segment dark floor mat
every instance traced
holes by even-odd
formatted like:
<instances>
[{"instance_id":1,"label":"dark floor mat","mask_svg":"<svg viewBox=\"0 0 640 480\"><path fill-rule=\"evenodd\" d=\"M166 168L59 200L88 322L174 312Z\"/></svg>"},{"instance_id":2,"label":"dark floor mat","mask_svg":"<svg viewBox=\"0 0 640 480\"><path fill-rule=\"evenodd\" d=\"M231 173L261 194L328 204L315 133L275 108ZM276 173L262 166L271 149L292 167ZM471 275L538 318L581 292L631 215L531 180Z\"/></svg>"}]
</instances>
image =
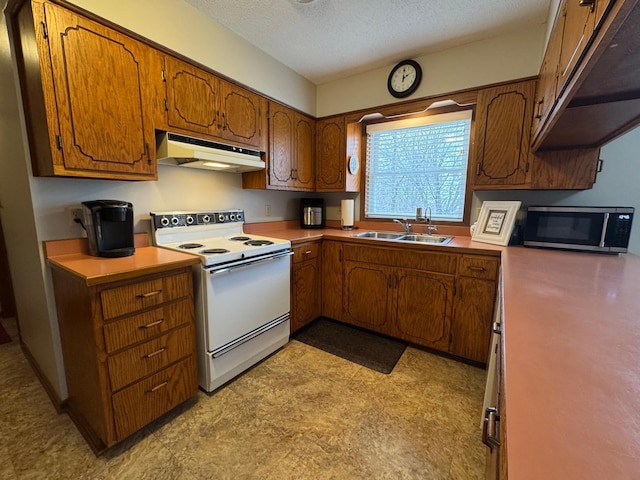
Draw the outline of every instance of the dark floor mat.
<instances>
[{"instance_id":1,"label":"dark floor mat","mask_svg":"<svg viewBox=\"0 0 640 480\"><path fill-rule=\"evenodd\" d=\"M294 339L379 372L387 374L392 371L407 346L402 342L323 318L320 318L292 336Z\"/></svg>"}]
</instances>

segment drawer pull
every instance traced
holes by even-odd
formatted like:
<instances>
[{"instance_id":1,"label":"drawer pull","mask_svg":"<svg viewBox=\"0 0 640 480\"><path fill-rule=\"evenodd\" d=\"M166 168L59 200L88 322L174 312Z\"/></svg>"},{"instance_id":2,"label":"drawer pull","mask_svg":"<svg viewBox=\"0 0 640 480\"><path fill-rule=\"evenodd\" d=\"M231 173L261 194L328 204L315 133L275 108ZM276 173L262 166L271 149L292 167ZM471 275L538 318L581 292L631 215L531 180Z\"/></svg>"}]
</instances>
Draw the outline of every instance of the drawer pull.
<instances>
[{"instance_id":1,"label":"drawer pull","mask_svg":"<svg viewBox=\"0 0 640 480\"><path fill-rule=\"evenodd\" d=\"M164 381L164 382L146 391L146 393L152 393L168 385L169 382L168 381Z\"/></svg>"},{"instance_id":2,"label":"drawer pull","mask_svg":"<svg viewBox=\"0 0 640 480\"><path fill-rule=\"evenodd\" d=\"M308 250L303 253L304 255L308 255L312 253L312 251L310 250Z\"/></svg>"},{"instance_id":3,"label":"drawer pull","mask_svg":"<svg viewBox=\"0 0 640 480\"><path fill-rule=\"evenodd\" d=\"M142 294L140 294L136 295L136 298L146 298L161 294L162 293L162 289L160 289L158 290Z\"/></svg>"},{"instance_id":4,"label":"drawer pull","mask_svg":"<svg viewBox=\"0 0 640 480\"><path fill-rule=\"evenodd\" d=\"M494 447L500 447L500 442L497 436L497 424L500 420L500 416L497 412L496 408L487 406L483 423L482 441L492 451Z\"/></svg>"},{"instance_id":5,"label":"drawer pull","mask_svg":"<svg viewBox=\"0 0 640 480\"><path fill-rule=\"evenodd\" d=\"M138 328L141 329L148 329L158 325L164 322L164 318L163 318L154 322L144 325L139 326Z\"/></svg>"},{"instance_id":6,"label":"drawer pull","mask_svg":"<svg viewBox=\"0 0 640 480\"><path fill-rule=\"evenodd\" d=\"M151 358L165 351L167 347L163 347L158 350L154 352L145 355L141 358Z\"/></svg>"},{"instance_id":7,"label":"drawer pull","mask_svg":"<svg viewBox=\"0 0 640 480\"><path fill-rule=\"evenodd\" d=\"M483 272L487 270L483 267L471 266L467 266L468 269L472 271L474 271Z\"/></svg>"}]
</instances>

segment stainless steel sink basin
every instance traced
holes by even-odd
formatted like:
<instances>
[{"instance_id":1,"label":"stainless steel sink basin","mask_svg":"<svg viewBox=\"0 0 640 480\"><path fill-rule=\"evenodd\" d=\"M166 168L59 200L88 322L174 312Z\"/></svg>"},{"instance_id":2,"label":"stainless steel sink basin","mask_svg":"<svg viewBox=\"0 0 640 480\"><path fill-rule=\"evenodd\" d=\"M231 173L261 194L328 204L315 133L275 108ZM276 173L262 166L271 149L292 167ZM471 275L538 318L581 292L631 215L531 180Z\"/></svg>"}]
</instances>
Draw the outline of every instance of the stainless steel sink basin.
<instances>
[{"instance_id":1,"label":"stainless steel sink basin","mask_svg":"<svg viewBox=\"0 0 640 480\"><path fill-rule=\"evenodd\" d=\"M397 232L385 232L370 231L366 232L359 233L354 235L355 237L364 238L387 239L398 239L404 236L404 233Z\"/></svg>"},{"instance_id":2,"label":"stainless steel sink basin","mask_svg":"<svg viewBox=\"0 0 640 480\"><path fill-rule=\"evenodd\" d=\"M354 234L354 237L362 238L381 239L393 240L405 242L416 242L443 245L449 243L454 236L417 234L408 234L400 232L386 232L368 231L363 233Z\"/></svg>"},{"instance_id":3,"label":"stainless steel sink basin","mask_svg":"<svg viewBox=\"0 0 640 480\"><path fill-rule=\"evenodd\" d=\"M443 245L450 242L454 236L434 235L408 234L398 238L398 240L416 242L438 244Z\"/></svg>"}]
</instances>

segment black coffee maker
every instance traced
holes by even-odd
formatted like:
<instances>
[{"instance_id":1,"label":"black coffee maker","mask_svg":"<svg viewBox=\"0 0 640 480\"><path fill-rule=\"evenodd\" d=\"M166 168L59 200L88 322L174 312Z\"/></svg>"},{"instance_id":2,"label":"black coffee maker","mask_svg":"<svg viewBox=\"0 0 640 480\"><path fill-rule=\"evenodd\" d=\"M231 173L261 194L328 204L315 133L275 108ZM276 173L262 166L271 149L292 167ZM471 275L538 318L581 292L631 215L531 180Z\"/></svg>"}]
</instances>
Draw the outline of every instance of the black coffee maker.
<instances>
[{"instance_id":1,"label":"black coffee maker","mask_svg":"<svg viewBox=\"0 0 640 480\"><path fill-rule=\"evenodd\" d=\"M82 202L84 222L84 226L87 233L90 254L95 256L108 257L123 257L133 255L135 251L134 242L133 219L133 207L131 203L117 200L97 200L93 201Z\"/></svg>"}]
</instances>

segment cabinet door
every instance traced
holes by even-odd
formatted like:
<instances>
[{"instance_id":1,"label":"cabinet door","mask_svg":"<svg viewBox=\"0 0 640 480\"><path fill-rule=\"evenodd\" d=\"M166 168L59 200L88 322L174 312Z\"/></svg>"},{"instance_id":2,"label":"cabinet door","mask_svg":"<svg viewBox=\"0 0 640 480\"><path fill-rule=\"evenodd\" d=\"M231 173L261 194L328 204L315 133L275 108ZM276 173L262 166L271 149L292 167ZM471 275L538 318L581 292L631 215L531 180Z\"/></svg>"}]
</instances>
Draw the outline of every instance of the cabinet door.
<instances>
[{"instance_id":1,"label":"cabinet door","mask_svg":"<svg viewBox=\"0 0 640 480\"><path fill-rule=\"evenodd\" d=\"M321 315L320 293L320 269L318 257L295 265L293 269L293 283L294 287L292 296L293 300L293 306L291 324L291 331L292 333Z\"/></svg>"},{"instance_id":2,"label":"cabinet door","mask_svg":"<svg viewBox=\"0 0 640 480\"><path fill-rule=\"evenodd\" d=\"M57 146L62 152L64 165L54 166L54 174L129 179L152 179L156 177L154 128L153 121L157 100L152 97L153 89L147 87L157 73L152 71L154 65L160 66L159 58L154 50L132 39L52 4L45 4L45 10L59 131Z\"/></svg>"},{"instance_id":3,"label":"cabinet door","mask_svg":"<svg viewBox=\"0 0 640 480\"><path fill-rule=\"evenodd\" d=\"M444 351L448 349L450 331L454 276L443 275L413 270L398 270L395 275L394 284L396 295L394 330L398 331L397 336L415 343Z\"/></svg>"},{"instance_id":4,"label":"cabinet door","mask_svg":"<svg viewBox=\"0 0 640 480\"><path fill-rule=\"evenodd\" d=\"M346 146L345 123L344 117L335 117L333 118L317 121L316 155L316 191L344 191L345 187L346 151Z\"/></svg>"},{"instance_id":5,"label":"cabinet door","mask_svg":"<svg viewBox=\"0 0 640 480\"><path fill-rule=\"evenodd\" d=\"M202 133L213 136L217 136L219 131L218 124L219 122L217 112L219 108L219 82L218 78L189 64L172 57L166 57L165 63L166 67L167 109L167 122L170 127L175 127L189 132Z\"/></svg>"},{"instance_id":6,"label":"cabinet door","mask_svg":"<svg viewBox=\"0 0 640 480\"><path fill-rule=\"evenodd\" d=\"M315 141L315 121L311 118L296 114L295 134L294 139L295 151L295 164L294 168L295 184L298 190L313 191L315 186L314 163Z\"/></svg>"},{"instance_id":7,"label":"cabinet door","mask_svg":"<svg viewBox=\"0 0 640 480\"><path fill-rule=\"evenodd\" d=\"M564 27L565 16L559 13L555 21L547 46L540 71L535 97L535 110L532 131L535 138L545 122L551 110L555 104L556 96L556 89L558 78L558 72Z\"/></svg>"},{"instance_id":8,"label":"cabinet door","mask_svg":"<svg viewBox=\"0 0 640 480\"><path fill-rule=\"evenodd\" d=\"M454 314L451 329L451 341L449 347L449 352L455 355L483 363L487 362L496 289L496 282L468 277L458 277L456 284L457 288L454 304Z\"/></svg>"},{"instance_id":9,"label":"cabinet door","mask_svg":"<svg viewBox=\"0 0 640 480\"><path fill-rule=\"evenodd\" d=\"M269 185L274 186L287 187L292 185L294 172L293 165L294 131L294 112L287 108L274 103L270 105L270 128L269 132L270 144L269 148L270 152L269 159Z\"/></svg>"},{"instance_id":10,"label":"cabinet door","mask_svg":"<svg viewBox=\"0 0 640 480\"><path fill-rule=\"evenodd\" d=\"M562 92L585 48L593 32L595 25L595 1L566 0L564 7L565 17L561 51L560 53L558 82L556 88L556 98L560 96Z\"/></svg>"},{"instance_id":11,"label":"cabinet door","mask_svg":"<svg viewBox=\"0 0 640 480\"><path fill-rule=\"evenodd\" d=\"M338 241L322 240L322 269L321 274L322 290L322 315L337 320L342 320L343 269L342 263L343 253L343 243Z\"/></svg>"},{"instance_id":12,"label":"cabinet door","mask_svg":"<svg viewBox=\"0 0 640 480\"><path fill-rule=\"evenodd\" d=\"M392 268L374 264L346 261L344 271L343 321L379 332L387 334L390 327L389 317L390 305L392 300L391 289Z\"/></svg>"},{"instance_id":13,"label":"cabinet door","mask_svg":"<svg viewBox=\"0 0 640 480\"><path fill-rule=\"evenodd\" d=\"M476 130L476 173L474 181L476 186L495 185L523 185L529 182L529 149L535 81L528 81L481 90L478 95Z\"/></svg>"},{"instance_id":14,"label":"cabinet door","mask_svg":"<svg viewBox=\"0 0 640 480\"><path fill-rule=\"evenodd\" d=\"M267 101L263 97L225 81L220 80L222 93L220 110L221 116L220 123L221 127L220 136L224 139L253 148L260 151L266 151L267 147Z\"/></svg>"}]
</instances>

